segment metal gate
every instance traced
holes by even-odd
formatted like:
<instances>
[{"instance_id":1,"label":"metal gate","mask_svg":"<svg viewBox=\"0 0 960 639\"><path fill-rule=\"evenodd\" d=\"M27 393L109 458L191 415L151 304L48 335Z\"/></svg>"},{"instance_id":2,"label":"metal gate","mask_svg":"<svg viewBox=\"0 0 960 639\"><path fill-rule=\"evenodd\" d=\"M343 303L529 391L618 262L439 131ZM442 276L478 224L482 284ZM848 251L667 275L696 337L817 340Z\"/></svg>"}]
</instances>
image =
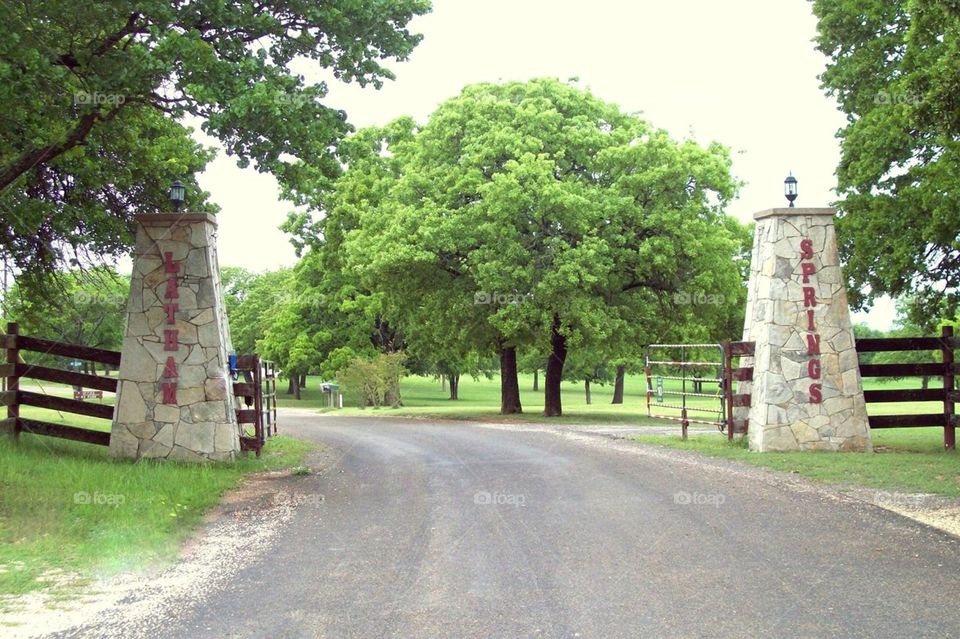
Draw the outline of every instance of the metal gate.
<instances>
[{"instance_id":1,"label":"metal gate","mask_svg":"<svg viewBox=\"0 0 960 639\"><path fill-rule=\"evenodd\" d=\"M688 427L690 423L716 426L721 432L725 431L728 419L726 383L727 378L726 351L723 344L652 344L647 347L645 369L647 384L647 416L681 422L683 438L686 439Z\"/></svg>"},{"instance_id":2,"label":"metal gate","mask_svg":"<svg viewBox=\"0 0 960 639\"><path fill-rule=\"evenodd\" d=\"M646 351L647 415L651 417L681 422L684 439L690 423L715 426L732 440L735 434L746 435L748 428L753 374L752 361L755 346L753 342L736 341L719 344L656 344L648 346ZM679 398L679 404L668 401L668 397Z\"/></svg>"}]
</instances>

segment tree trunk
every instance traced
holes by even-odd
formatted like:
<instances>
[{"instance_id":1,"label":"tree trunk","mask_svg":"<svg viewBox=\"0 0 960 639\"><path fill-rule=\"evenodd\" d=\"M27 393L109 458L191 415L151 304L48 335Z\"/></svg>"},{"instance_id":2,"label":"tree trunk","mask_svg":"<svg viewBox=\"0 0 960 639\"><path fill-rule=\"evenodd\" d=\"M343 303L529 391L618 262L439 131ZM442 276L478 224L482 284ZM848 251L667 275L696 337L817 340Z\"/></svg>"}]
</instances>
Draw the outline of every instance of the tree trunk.
<instances>
[{"instance_id":1,"label":"tree trunk","mask_svg":"<svg viewBox=\"0 0 960 639\"><path fill-rule=\"evenodd\" d=\"M301 399L301 395L300 376L295 375L294 378L295 383L294 386L294 393L296 401Z\"/></svg>"},{"instance_id":2,"label":"tree trunk","mask_svg":"<svg viewBox=\"0 0 960 639\"><path fill-rule=\"evenodd\" d=\"M520 399L515 347L503 347L500 352L501 394L501 414L518 414L523 412Z\"/></svg>"},{"instance_id":3,"label":"tree trunk","mask_svg":"<svg viewBox=\"0 0 960 639\"><path fill-rule=\"evenodd\" d=\"M538 369L535 369L533 373L533 386L532 390L535 391L539 391L539 384Z\"/></svg>"},{"instance_id":4,"label":"tree trunk","mask_svg":"<svg viewBox=\"0 0 960 639\"><path fill-rule=\"evenodd\" d=\"M547 363L545 379L544 415L549 417L562 415L561 386L564 365L567 353L566 339L560 332L560 319L558 315L554 315L551 333L551 343L552 351Z\"/></svg>"},{"instance_id":5,"label":"tree trunk","mask_svg":"<svg viewBox=\"0 0 960 639\"><path fill-rule=\"evenodd\" d=\"M928 389L929 380L930 380L929 376L923 376L922 379L922 389L924 390Z\"/></svg>"},{"instance_id":6,"label":"tree trunk","mask_svg":"<svg viewBox=\"0 0 960 639\"><path fill-rule=\"evenodd\" d=\"M296 393L297 382L298 380L293 376L288 377L288 388L286 394L288 395L292 395Z\"/></svg>"},{"instance_id":7,"label":"tree trunk","mask_svg":"<svg viewBox=\"0 0 960 639\"><path fill-rule=\"evenodd\" d=\"M459 400L458 394L460 374L449 375L450 400Z\"/></svg>"},{"instance_id":8,"label":"tree trunk","mask_svg":"<svg viewBox=\"0 0 960 639\"><path fill-rule=\"evenodd\" d=\"M625 372L625 365L618 365L616 369L616 376L612 404L623 404Z\"/></svg>"},{"instance_id":9,"label":"tree trunk","mask_svg":"<svg viewBox=\"0 0 960 639\"><path fill-rule=\"evenodd\" d=\"M306 388L306 380L307 376L305 373L300 375L298 386L302 389L302 388Z\"/></svg>"},{"instance_id":10,"label":"tree trunk","mask_svg":"<svg viewBox=\"0 0 960 639\"><path fill-rule=\"evenodd\" d=\"M586 404L589 405L591 404L591 388L589 379L585 379L585 394Z\"/></svg>"},{"instance_id":11,"label":"tree trunk","mask_svg":"<svg viewBox=\"0 0 960 639\"><path fill-rule=\"evenodd\" d=\"M447 376L443 374L440 375L441 387L441 391L445 391L446 389L446 382Z\"/></svg>"}]
</instances>

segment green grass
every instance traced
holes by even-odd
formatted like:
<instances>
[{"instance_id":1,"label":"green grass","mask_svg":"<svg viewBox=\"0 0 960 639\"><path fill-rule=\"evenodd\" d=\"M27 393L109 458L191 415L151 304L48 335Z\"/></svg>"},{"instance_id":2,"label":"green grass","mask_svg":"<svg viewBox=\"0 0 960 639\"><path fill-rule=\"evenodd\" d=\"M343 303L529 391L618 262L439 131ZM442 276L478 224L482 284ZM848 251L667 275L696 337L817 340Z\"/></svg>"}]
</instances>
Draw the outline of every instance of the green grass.
<instances>
[{"instance_id":1,"label":"green grass","mask_svg":"<svg viewBox=\"0 0 960 639\"><path fill-rule=\"evenodd\" d=\"M960 457L956 451L945 451L942 447L942 430L937 428L874 429L871 434L876 453L868 454L850 453L836 454L803 452L781 453L755 453L748 450L742 437L730 443L721 435L699 435L684 441L678 436L642 435L633 438L639 442L693 451L712 456L732 459L785 472L799 474L821 482L856 485L892 491L931 493L960 498Z\"/></svg>"},{"instance_id":2,"label":"green grass","mask_svg":"<svg viewBox=\"0 0 960 639\"><path fill-rule=\"evenodd\" d=\"M437 380L423 377L406 377L401 384L403 408L362 409L351 407L335 411L324 408L319 378L310 377L301 401L291 399L280 390L280 405L313 408L339 415L427 417L466 420L538 422L556 424L574 424L656 426L676 427L677 436L641 435L637 441L686 449L710 455L734 459L791 473L797 473L825 482L854 484L881 489L960 496L960 458L956 452L942 451L942 429L934 428L883 429L871 431L876 453L868 454L750 453L742 442L731 445L719 434L701 434L684 441L679 437L679 423L647 417L644 376L627 376L624 402L620 405L611 405L612 386L592 387L593 405L585 404L583 385L565 382L562 387L564 418L542 418L543 394L532 390L532 375L520 375L520 384L524 415L499 416L499 379L461 379L459 401L451 401ZM931 401L867 405L870 415L940 412L943 405ZM866 389L919 388L919 379L885 380L866 379ZM716 399L688 398L689 406L716 407ZM665 380L665 389L679 389L680 381ZM654 411L668 415L679 415L679 411L659 407ZM932 379L931 388L937 387L941 380Z\"/></svg>"},{"instance_id":3,"label":"green grass","mask_svg":"<svg viewBox=\"0 0 960 639\"><path fill-rule=\"evenodd\" d=\"M137 462L110 459L107 447L23 434L17 444L8 437L0 437L0 595L20 594L45 587L44 577L54 570L93 576L163 564L174 558L182 541L195 529L204 513L248 473L298 466L313 445L287 437L271 438L260 459L245 457L233 463L200 465L144 460ZM69 415L64 423L83 427L109 429L108 421ZM55 412L23 407L22 416L60 422Z\"/></svg>"},{"instance_id":4,"label":"green grass","mask_svg":"<svg viewBox=\"0 0 960 639\"><path fill-rule=\"evenodd\" d=\"M633 375L626 377L624 404L611 405L613 386L592 385L592 405L586 405L583 383L564 382L561 388L564 416L560 418L543 418L543 391L531 391L533 375L521 374L519 380L524 411L523 415L499 416L499 377L474 379L467 377L461 378L459 400L452 401L437 379L417 376L406 377L401 382L401 394L404 406L400 408L362 409L349 406L334 412L339 415L426 417L462 420L517 421L560 424L633 425L670 425L670 421L653 419L647 416L645 376ZM310 376L299 401L285 394L286 387L278 385L279 406L284 407L313 408L328 413L320 388L321 378ZM928 413L940 413L943 405L935 402L906 402L868 405L870 415ZM919 379L881 381L869 379L865 381L865 389L919 388ZM719 403L716 399L689 397L689 407L718 409ZM665 408L653 401L654 414L680 416L680 410ZM682 382L665 379L665 390L679 390ZM692 411L689 416L715 420L715 414ZM667 395L664 403L676 403L680 398ZM704 389L715 393L716 385L705 385ZM932 379L931 389L940 384L940 380Z\"/></svg>"},{"instance_id":5,"label":"green grass","mask_svg":"<svg viewBox=\"0 0 960 639\"><path fill-rule=\"evenodd\" d=\"M642 377L628 377L624 405L611 405L613 386L592 385L592 405L586 405L583 384L564 382L561 389L564 412L563 418L546 418L541 415L543 408L543 391L531 391L533 376L521 374L519 378L524 414L509 416L499 416L500 394L499 377L474 379L467 377L461 378L458 401L450 401L448 391L442 389L438 379L415 376L405 377L401 383L401 393L404 406L396 409L384 408L379 409L348 407L335 412L340 415L427 417L462 420L511 421L580 424L618 424L653 423L646 415L645 382ZM286 387L278 385L279 406L284 407L317 408L325 411L319 377L309 377L300 402L285 394ZM543 378L541 373L540 383L542 388Z\"/></svg>"}]
</instances>

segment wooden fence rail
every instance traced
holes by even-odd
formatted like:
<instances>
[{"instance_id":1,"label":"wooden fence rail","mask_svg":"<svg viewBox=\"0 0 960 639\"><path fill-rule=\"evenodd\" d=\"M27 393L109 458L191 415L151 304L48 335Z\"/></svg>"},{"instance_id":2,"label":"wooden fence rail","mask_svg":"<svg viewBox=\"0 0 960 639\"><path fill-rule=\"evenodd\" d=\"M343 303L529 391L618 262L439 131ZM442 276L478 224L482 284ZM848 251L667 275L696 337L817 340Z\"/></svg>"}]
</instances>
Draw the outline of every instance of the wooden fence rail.
<instances>
[{"instance_id":1,"label":"wooden fence rail","mask_svg":"<svg viewBox=\"0 0 960 639\"><path fill-rule=\"evenodd\" d=\"M868 416L870 428L943 427L944 448L955 450L957 418L955 414L956 391L955 380L957 369L954 354L955 349L960 348L960 341L955 337L952 326L944 326L940 337L865 338L856 340L857 353L922 351L929 352L933 360L933 351L939 351L941 362L878 364L860 364L861 377L895 378L904 377L942 377L943 383L942 388L928 389L919 388L870 390L864 393L867 403L882 403L916 401L942 403L942 409L935 413L921 413L897 415L880 415Z\"/></svg>"},{"instance_id":2,"label":"wooden fence rail","mask_svg":"<svg viewBox=\"0 0 960 639\"><path fill-rule=\"evenodd\" d=\"M753 367L746 366L733 367L733 358L738 357L753 357L755 350L755 342L724 342L725 366L725 378L724 391L726 395L726 430L728 438L731 442L735 434L746 434L749 427L749 419L735 420L734 415L734 409L738 407L749 407L751 403L751 393L735 393L734 382L753 380Z\"/></svg>"},{"instance_id":3,"label":"wooden fence rail","mask_svg":"<svg viewBox=\"0 0 960 639\"><path fill-rule=\"evenodd\" d=\"M954 351L960 347L960 340L954 336L953 326L946 326L939 337L864 338L855 340L858 354L884 352L930 352L939 351L941 361L917 363L859 364L861 377L891 378L914 377L942 377L942 388L920 388L864 390L866 404L909 402L937 402L942 404L942 410L933 413L868 416L869 427L873 429L915 427L943 427L944 447L953 451L956 447L956 429L960 421L955 410L955 404L960 396L956 388L956 375L960 370ZM750 405L750 394L734 394L733 381L751 381L753 369L749 367L733 368L733 358L740 356L753 356L755 344L751 342L726 342L725 347L726 358L727 434L731 440L735 433L746 433L749 425L747 419L734 421L733 407Z\"/></svg>"},{"instance_id":4,"label":"wooden fence rail","mask_svg":"<svg viewBox=\"0 0 960 639\"><path fill-rule=\"evenodd\" d=\"M8 323L6 333L0 333L0 347L6 350L5 362L0 364L0 377L6 381L6 390L0 392L0 406L6 407L7 417L0 420L0 431L12 433L16 438L23 432L109 446L111 433L21 417L20 406L30 406L109 420L113 418L114 405L86 402L76 398L72 399L19 389L21 379L33 379L116 393L119 381L112 378L28 364L21 361L21 351L37 352L120 367L120 352L63 343L21 335L17 323ZM244 374L244 380L232 384L237 401L237 419L242 430L247 424L253 427L253 433L241 432L241 449L255 451L258 456L268 436L276 433L276 393L274 364L255 355L242 355L237 357L236 372ZM242 407L249 400L250 406Z\"/></svg>"},{"instance_id":5,"label":"wooden fence rail","mask_svg":"<svg viewBox=\"0 0 960 639\"><path fill-rule=\"evenodd\" d=\"M86 402L78 400L21 390L19 381L24 378L72 385L104 391L117 392L117 379L23 363L20 355L23 351L55 355L116 366L120 364L120 352L63 343L20 335L17 323L8 323L6 334L0 334L0 344L6 351L6 362L0 366L0 378L5 378L7 390L0 393L0 403L7 408L7 418L0 421L0 429L17 437L23 432L108 446L111 433L20 417L20 406L31 406L104 419L113 419L114 406Z\"/></svg>"}]
</instances>

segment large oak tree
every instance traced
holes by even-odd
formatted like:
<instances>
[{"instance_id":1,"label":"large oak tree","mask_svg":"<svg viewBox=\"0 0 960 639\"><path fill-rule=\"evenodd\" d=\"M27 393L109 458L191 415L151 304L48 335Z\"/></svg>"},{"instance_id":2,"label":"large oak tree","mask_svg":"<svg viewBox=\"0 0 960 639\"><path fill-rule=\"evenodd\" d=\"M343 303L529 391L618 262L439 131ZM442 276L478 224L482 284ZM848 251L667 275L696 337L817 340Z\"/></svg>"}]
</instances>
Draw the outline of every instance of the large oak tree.
<instances>
[{"instance_id":1,"label":"large oak tree","mask_svg":"<svg viewBox=\"0 0 960 639\"><path fill-rule=\"evenodd\" d=\"M165 189L176 176L189 181L212 156L193 142L181 121L194 115L239 163L276 176L286 196L302 203L304 192L315 193L340 174L334 148L350 129L344 113L323 103L328 89L324 82L311 84L288 66L297 59L307 59L344 81L378 86L393 74L381 64L387 59L405 59L421 38L406 29L410 19L429 10L429 0L287 0L280 2L210 0L81 2L73 0L13 1L0 3L0 157L0 255L13 261L25 280L42 275L65 260L123 253L130 243L129 222L133 214L165 207ZM191 209L209 209L204 194L192 189Z\"/></svg>"},{"instance_id":2,"label":"large oak tree","mask_svg":"<svg viewBox=\"0 0 960 639\"><path fill-rule=\"evenodd\" d=\"M359 215L359 224L347 233L348 266L380 297L386 317L410 331L425 331L448 351L458 345L462 352L496 350L501 358L502 412L520 411L515 359L518 347L529 345L548 354L545 384L545 414L561 415L560 388L567 351L572 348L633 351L638 346L683 324L694 310L677 293L729 295L741 285L740 269L730 262L739 249L722 209L736 191L727 150L716 144L703 148L691 141L676 142L666 133L576 87L553 80L536 80L524 83L474 85L440 106L423 128L402 120L409 133L389 141L385 135L366 133L383 162L350 166L343 179L349 184L378 184L378 197L358 200L356 190L342 191Z\"/></svg>"},{"instance_id":3,"label":"large oak tree","mask_svg":"<svg viewBox=\"0 0 960 639\"><path fill-rule=\"evenodd\" d=\"M863 307L879 294L908 295L916 302L911 313L918 318L955 314L960 282L960 146L960 3L937 0L814 0L814 12L819 17L817 47L830 59L822 78L823 85L847 115L847 124L839 133L843 152L837 172L841 217L837 224L850 284L852 303Z\"/></svg>"}]
</instances>

